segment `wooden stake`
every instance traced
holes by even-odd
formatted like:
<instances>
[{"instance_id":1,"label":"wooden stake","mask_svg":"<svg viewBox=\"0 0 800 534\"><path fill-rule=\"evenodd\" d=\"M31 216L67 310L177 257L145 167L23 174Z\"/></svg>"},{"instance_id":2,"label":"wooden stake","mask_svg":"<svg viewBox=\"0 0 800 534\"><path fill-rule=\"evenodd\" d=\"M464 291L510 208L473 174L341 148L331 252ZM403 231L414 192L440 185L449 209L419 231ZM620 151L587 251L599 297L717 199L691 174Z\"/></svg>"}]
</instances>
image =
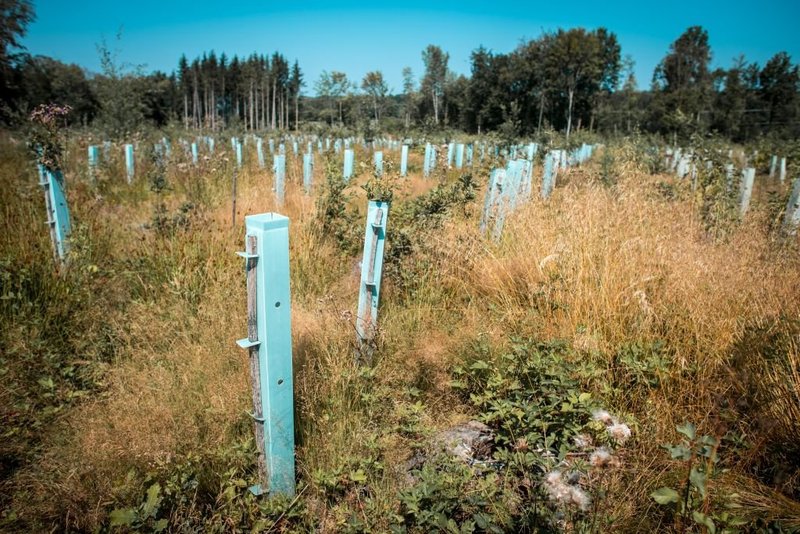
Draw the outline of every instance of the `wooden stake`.
<instances>
[{"instance_id":1,"label":"wooden stake","mask_svg":"<svg viewBox=\"0 0 800 534\"><path fill-rule=\"evenodd\" d=\"M238 173L235 167L233 171L232 182L232 228L235 228L236 214L237 187L237 175Z\"/></svg>"},{"instance_id":2,"label":"wooden stake","mask_svg":"<svg viewBox=\"0 0 800 534\"><path fill-rule=\"evenodd\" d=\"M264 421L261 391L259 352L259 344L249 346L250 370L252 385L253 417L256 443L258 448L258 475L262 489L267 487L267 474L264 433ZM248 342L258 342L257 304L257 273L256 268L257 258L248 258L246 269ZM257 256L257 236L247 236L246 245L246 253L253 256Z\"/></svg>"}]
</instances>

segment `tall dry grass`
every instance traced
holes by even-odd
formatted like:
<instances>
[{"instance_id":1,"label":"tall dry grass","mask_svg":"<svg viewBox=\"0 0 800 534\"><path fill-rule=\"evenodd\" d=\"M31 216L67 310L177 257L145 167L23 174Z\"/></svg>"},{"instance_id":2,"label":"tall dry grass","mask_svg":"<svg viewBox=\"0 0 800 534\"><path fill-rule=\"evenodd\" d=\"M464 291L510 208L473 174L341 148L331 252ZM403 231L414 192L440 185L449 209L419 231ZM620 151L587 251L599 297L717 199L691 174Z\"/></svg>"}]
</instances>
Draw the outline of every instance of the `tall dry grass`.
<instances>
[{"instance_id":1,"label":"tall dry grass","mask_svg":"<svg viewBox=\"0 0 800 534\"><path fill-rule=\"evenodd\" d=\"M740 472L755 473L759 463L774 461L774 449L791 445L800 430L797 365L798 321L800 317L800 261L796 242L785 244L767 232L770 215L757 205L726 239L713 239L699 216L689 185L665 176L650 176L634 168L618 170L616 186L606 187L592 170L573 170L550 201L533 201L508 219L501 241L493 244L475 235L473 226L454 227L441 245L448 246L448 259L440 265L453 292L463 296L464 332L484 332L498 343L512 336L570 340L577 366L590 367L596 375L593 385L620 410L636 417L640 436L636 453L628 459L629 474L616 488L625 498L611 500L627 528L652 528L635 523L643 510L653 506L648 497L667 466L659 445L675 441L675 426L687 420L697 422L703 431L721 438L729 432L740 434L753 445L736 463ZM660 387L645 391L628 384L620 353L632 344L646 345L661 342L670 367L663 369ZM797 497L798 464L787 461L790 479L780 487ZM797 521L797 505L787 507L785 498L775 498L772 517L787 511ZM753 329L764 324L782 344L764 336L752 336ZM678 190L675 198L664 196L664 182Z\"/></svg>"}]
</instances>

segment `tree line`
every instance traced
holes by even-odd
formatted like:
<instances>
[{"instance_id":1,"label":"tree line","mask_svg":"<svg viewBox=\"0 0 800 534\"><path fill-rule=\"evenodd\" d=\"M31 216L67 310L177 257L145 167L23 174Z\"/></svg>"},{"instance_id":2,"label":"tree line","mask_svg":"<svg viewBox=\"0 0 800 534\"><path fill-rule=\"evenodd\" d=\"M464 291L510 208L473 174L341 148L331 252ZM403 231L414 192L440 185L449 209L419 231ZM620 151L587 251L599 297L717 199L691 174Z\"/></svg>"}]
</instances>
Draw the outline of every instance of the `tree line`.
<instances>
[{"instance_id":1,"label":"tree line","mask_svg":"<svg viewBox=\"0 0 800 534\"><path fill-rule=\"evenodd\" d=\"M276 52L270 56L254 54L244 60L235 56L230 60L223 54L217 57L213 51L189 63L184 55L180 58L172 89L182 103L182 110L178 113L185 127L203 128L215 131L232 122L241 124L245 130L278 129L289 129L298 125L300 92L305 83L297 60L291 66L283 55Z\"/></svg>"},{"instance_id":2,"label":"tree line","mask_svg":"<svg viewBox=\"0 0 800 534\"><path fill-rule=\"evenodd\" d=\"M297 60L291 62L279 52L230 58L212 51L191 60L182 55L173 73L151 72L118 62L118 53L104 42L98 45L102 72L96 73L51 58L26 54L18 42L34 15L30 2L11 0L0 7L0 122L10 126L19 125L34 107L42 103L70 104L72 125L100 127L107 135L121 137L145 126L163 127L171 124L214 132L229 128L251 131L343 127L364 133L455 130L471 133L497 132L507 137L536 135L548 129L570 134L577 130L627 133L643 131L683 138L693 134L715 132L739 142L767 134L783 137L800 136L800 73L786 52L778 52L762 66L737 57L729 68L711 69L712 54L707 31L697 25L689 28L672 43L654 73L649 90L639 90L630 56L623 57L616 35L607 29L560 29L519 44L512 52L502 54L479 47L471 53L469 76L457 75L449 69L449 53L432 44L421 51L424 69L417 81L410 67L402 69L402 87L393 92L379 69L368 72L359 82L338 71L324 71L305 94L306 80Z\"/></svg>"}]
</instances>

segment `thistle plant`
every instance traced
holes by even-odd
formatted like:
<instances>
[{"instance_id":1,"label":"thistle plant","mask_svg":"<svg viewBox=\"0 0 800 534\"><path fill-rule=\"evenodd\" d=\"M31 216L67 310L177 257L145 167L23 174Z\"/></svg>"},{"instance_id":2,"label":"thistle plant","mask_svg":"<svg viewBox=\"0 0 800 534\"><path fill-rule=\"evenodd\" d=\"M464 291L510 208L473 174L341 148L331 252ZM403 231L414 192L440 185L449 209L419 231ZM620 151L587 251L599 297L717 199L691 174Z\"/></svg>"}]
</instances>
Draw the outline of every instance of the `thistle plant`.
<instances>
[{"instance_id":1,"label":"thistle plant","mask_svg":"<svg viewBox=\"0 0 800 534\"><path fill-rule=\"evenodd\" d=\"M30 115L31 129L29 145L35 154L37 162L50 171L59 171L62 167L62 160L64 149L64 142L61 130L66 118L73 109L69 106L50 103L37 106Z\"/></svg>"}]
</instances>

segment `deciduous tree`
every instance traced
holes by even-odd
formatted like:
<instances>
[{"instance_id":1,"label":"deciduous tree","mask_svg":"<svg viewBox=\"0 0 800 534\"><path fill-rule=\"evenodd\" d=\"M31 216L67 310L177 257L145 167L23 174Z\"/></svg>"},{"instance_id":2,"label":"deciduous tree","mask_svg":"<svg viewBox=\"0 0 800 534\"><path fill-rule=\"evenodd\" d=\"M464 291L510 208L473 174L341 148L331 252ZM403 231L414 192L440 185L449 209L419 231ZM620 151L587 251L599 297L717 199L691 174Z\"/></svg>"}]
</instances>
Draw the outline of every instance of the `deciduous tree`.
<instances>
[{"instance_id":1,"label":"deciduous tree","mask_svg":"<svg viewBox=\"0 0 800 534\"><path fill-rule=\"evenodd\" d=\"M361 86L362 90L371 98L373 106L375 120L379 122L380 116L380 108L389 90L381 71L370 71L363 78Z\"/></svg>"},{"instance_id":2,"label":"deciduous tree","mask_svg":"<svg viewBox=\"0 0 800 534\"><path fill-rule=\"evenodd\" d=\"M443 104L442 100L444 96L449 57L440 47L433 45L430 45L422 52L422 56L425 67L425 73L421 84L422 92L431 98L431 102L432 106L435 124L440 124L440 113L443 108Z\"/></svg>"}]
</instances>

